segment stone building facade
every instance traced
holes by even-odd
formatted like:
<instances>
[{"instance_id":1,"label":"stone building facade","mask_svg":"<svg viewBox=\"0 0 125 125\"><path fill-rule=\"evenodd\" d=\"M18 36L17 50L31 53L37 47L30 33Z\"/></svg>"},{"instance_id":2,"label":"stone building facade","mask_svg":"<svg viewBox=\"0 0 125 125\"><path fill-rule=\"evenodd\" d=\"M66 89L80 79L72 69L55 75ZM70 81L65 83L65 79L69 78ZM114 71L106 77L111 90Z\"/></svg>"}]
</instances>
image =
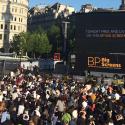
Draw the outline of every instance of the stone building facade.
<instances>
[{"instance_id":1,"label":"stone building facade","mask_svg":"<svg viewBox=\"0 0 125 125\"><path fill-rule=\"evenodd\" d=\"M27 30L27 21L28 5L28 0L0 0L0 48L4 48L5 53L6 52L9 51L10 46L10 42L13 40L13 36L20 33L21 32L26 32Z\"/></svg>"},{"instance_id":2,"label":"stone building facade","mask_svg":"<svg viewBox=\"0 0 125 125\"><path fill-rule=\"evenodd\" d=\"M53 24L57 23L58 22L56 21L61 22L57 20L61 19L62 22L62 18L66 18L67 17L73 13L75 13L75 9L73 7L66 5L58 3L56 3L50 6L37 6L30 9L28 15L28 28L29 30L33 30L37 28L38 28L38 26L42 27L42 28L46 29L50 28Z\"/></svg>"}]
</instances>

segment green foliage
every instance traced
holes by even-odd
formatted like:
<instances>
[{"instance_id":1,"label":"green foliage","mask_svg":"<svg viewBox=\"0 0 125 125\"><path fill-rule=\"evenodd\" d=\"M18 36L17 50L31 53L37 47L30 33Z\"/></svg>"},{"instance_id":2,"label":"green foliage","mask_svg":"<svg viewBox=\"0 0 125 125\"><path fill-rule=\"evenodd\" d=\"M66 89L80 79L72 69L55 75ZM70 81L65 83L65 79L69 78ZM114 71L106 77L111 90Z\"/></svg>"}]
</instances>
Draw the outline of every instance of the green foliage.
<instances>
[{"instance_id":1,"label":"green foliage","mask_svg":"<svg viewBox=\"0 0 125 125\"><path fill-rule=\"evenodd\" d=\"M76 30L75 26L70 24L70 27L68 29L68 34L69 48L71 53L72 51L72 53L76 51L76 44L75 40L76 42L75 37L75 28Z\"/></svg>"},{"instance_id":2,"label":"green foliage","mask_svg":"<svg viewBox=\"0 0 125 125\"><path fill-rule=\"evenodd\" d=\"M52 25L50 29L48 31L49 37L50 35L53 39L54 38L58 39L60 36L60 28L58 26L54 25Z\"/></svg>"},{"instance_id":3,"label":"green foliage","mask_svg":"<svg viewBox=\"0 0 125 125\"><path fill-rule=\"evenodd\" d=\"M19 54L19 52L24 50L24 47L26 43L26 40L24 36L25 36L24 33L20 33L20 34L14 36L12 46L14 51L18 53L16 54Z\"/></svg>"},{"instance_id":4,"label":"green foliage","mask_svg":"<svg viewBox=\"0 0 125 125\"><path fill-rule=\"evenodd\" d=\"M31 43L30 47L31 45L30 50L31 49L30 52L32 52L32 51L40 54L47 53L49 53L51 50L51 45L49 43L49 39L48 41L47 34L45 33L40 33L42 34L38 33L33 33L32 36ZM32 50L31 48L32 47Z\"/></svg>"},{"instance_id":5,"label":"green foliage","mask_svg":"<svg viewBox=\"0 0 125 125\"><path fill-rule=\"evenodd\" d=\"M38 31L31 32L21 33L19 35L15 35L13 41L12 45L13 51L17 52L18 55L21 50L22 53L26 53L26 52L35 54L36 53L40 55L43 54L50 53L52 47L49 42L48 38L47 33L40 29L36 30Z\"/></svg>"},{"instance_id":6,"label":"green foliage","mask_svg":"<svg viewBox=\"0 0 125 125\"><path fill-rule=\"evenodd\" d=\"M61 32L60 27L56 25L52 25L48 31L47 34L48 32L48 37L50 42L53 46L52 50L54 51L52 52L57 52L61 50L58 50L62 47L61 42L62 42L61 37Z\"/></svg>"}]
</instances>

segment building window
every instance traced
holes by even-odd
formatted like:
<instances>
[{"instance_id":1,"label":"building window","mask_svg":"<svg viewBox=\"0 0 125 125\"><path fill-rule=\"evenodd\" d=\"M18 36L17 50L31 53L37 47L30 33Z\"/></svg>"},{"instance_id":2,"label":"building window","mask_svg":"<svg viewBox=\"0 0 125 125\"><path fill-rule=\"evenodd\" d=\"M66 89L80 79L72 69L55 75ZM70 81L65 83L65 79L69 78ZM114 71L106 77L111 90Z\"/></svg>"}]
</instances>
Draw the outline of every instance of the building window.
<instances>
[{"instance_id":1,"label":"building window","mask_svg":"<svg viewBox=\"0 0 125 125\"><path fill-rule=\"evenodd\" d=\"M14 12L14 8L12 8L12 12Z\"/></svg>"},{"instance_id":2,"label":"building window","mask_svg":"<svg viewBox=\"0 0 125 125\"><path fill-rule=\"evenodd\" d=\"M18 31L20 31L20 26L18 26Z\"/></svg>"},{"instance_id":3,"label":"building window","mask_svg":"<svg viewBox=\"0 0 125 125\"><path fill-rule=\"evenodd\" d=\"M4 34L4 40L7 40L7 34Z\"/></svg>"},{"instance_id":4,"label":"building window","mask_svg":"<svg viewBox=\"0 0 125 125\"><path fill-rule=\"evenodd\" d=\"M19 21L20 23L20 19L19 17Z\"/></svg>"},{"instance_id":5,"label":"building window","mask_svg":"<svg viewBox=\"0 0 125 125\"><path fill-rule=\"evenodd\" d=\"M7 24L5 24L5 30L9 29L8 28Z\"/></svg>"},{"instance_id":6,"label":"building window","mask_svg":"<svg viewBox=\"0 0 125 125\"><path fill-rule=\"evenodd\" d=\"M16 17L15 16L14 21L16 21Z\"/></svg>"},{"instance_id":7,"label":"building window","mask_svg":"<svg viewBox=\"0 0 125 125\"><path fill-rule=\"evenodd\" d=\"M21 19L21 23L23 21L22 17Z\"/></svg>"},{"instance_id":8,"label":"building window","mask_svg":"<svg viewBox=\"0 0 125 125\"><path fill-rule=\"evenodd\" d=\"M3 29L3 24L1 24L1 29Z\"/></svg>"},{"instance_id":9,"label":"building window","mask_svg":"<svg viewBox=\"0 0 125 125\"><path fill-rule=\"evenodd\" d=\"M11 25L11 31L13 29L13 25Z\"/></svg>"},{"instance_id":10,"label":"building window","mask_svg":"<svg viewBox=\"0 0 125 125\"><path fill-rule=\"evenodd\" d=\"M1 17L1 20L5 19L4 18L3 14Z\"/></svg>"},{"instance_id":11,"label":"building window","mask_svg":"<svg viewBox=\"0 0 125 125\"><path fill-rule=\"evenodd\" d=\"M21 10L20 8L20 12L21 14Z\"/></svg>"},{"instance_id":12,"label":"building window","mask_svg":"<svg viewBox=\"0 0 125 125\"><path fill-rule=\"evenodd\" d=\"M15 8L15 12L17 12L17 8Z\"/></svg>"},{"instance_id":13,"label":"building window","mask_svg":"<svg viewBox=\"0 0 125 125\"><path fill-rule=\"evenodd\" d=\"M0 34L0 40L2 40L2 34Z\"/></svg>"},{"instance_id":14,"label":"building window","mask_svg":"<svg viewBox=\"0 0 125 125\"><path fill-rule=\"evenodd\" d=\"M16 30L16 26L14 24L14 30Z\"/></svg>"}]
</instances>

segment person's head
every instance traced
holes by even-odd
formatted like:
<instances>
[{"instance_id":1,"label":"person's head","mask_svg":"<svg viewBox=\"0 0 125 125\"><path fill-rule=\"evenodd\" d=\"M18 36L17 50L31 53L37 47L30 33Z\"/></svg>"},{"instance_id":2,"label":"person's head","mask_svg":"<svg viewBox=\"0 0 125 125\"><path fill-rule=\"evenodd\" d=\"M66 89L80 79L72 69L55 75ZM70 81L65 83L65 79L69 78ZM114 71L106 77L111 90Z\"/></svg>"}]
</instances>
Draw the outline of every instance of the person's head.
<instances>
[{"instance_id":1,"label":"person's head","mask_svg":"<svg viewBox=\"0 0 125 125\"><path fill-rule=\"evenodd\" d=\"M17 110L15 106L14 108L13 106L12 111L16 112L16 110Z\"/></svg>"},{"instance_id":2,"label":"person's head","mask_svg":"<svg viewBox=\"0 0 125 125\"><path fill-rule=\"evenodd\" d=\"M1 113L6 109L6 105L5 102L0 102L0 113Z\"/></svg>"}]
</instances>

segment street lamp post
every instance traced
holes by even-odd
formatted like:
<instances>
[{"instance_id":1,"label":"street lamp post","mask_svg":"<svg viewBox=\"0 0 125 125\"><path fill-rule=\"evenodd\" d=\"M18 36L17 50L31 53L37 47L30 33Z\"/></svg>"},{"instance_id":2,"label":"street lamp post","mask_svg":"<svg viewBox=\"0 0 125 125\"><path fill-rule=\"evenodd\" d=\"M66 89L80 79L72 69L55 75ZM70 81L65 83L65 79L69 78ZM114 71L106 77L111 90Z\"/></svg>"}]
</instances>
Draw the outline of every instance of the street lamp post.
<instances>
[{"instance_id":1,"label":"street lamp post","mask_svg":"<svg viewBox=\"0 0 125 125\"><path fill-rule=\"evenodd\" d=\"M67 32L68 24L71 22L63 21L62 23L62 27L64 39L63 51L64 55L66 54L67 44Z\"/></svg>"},{"instance_id":2,"label":"street lamp post","mask_svg":"<svg viewBox=\"0 0 125 125\"><path fill-rule=\"evenodd\" d=\"M66 63L67 59L67 32L68 24L71 22L63 21L62 22L62 28L64 40L63 47L63 52L64 56L63 54L64 62L66 64L64 64L66 67L66 74L68 74L68 73L69 68L68 70L69 66L68 67L66 66L67 62Z\"/></svg>"}]
</instances>

